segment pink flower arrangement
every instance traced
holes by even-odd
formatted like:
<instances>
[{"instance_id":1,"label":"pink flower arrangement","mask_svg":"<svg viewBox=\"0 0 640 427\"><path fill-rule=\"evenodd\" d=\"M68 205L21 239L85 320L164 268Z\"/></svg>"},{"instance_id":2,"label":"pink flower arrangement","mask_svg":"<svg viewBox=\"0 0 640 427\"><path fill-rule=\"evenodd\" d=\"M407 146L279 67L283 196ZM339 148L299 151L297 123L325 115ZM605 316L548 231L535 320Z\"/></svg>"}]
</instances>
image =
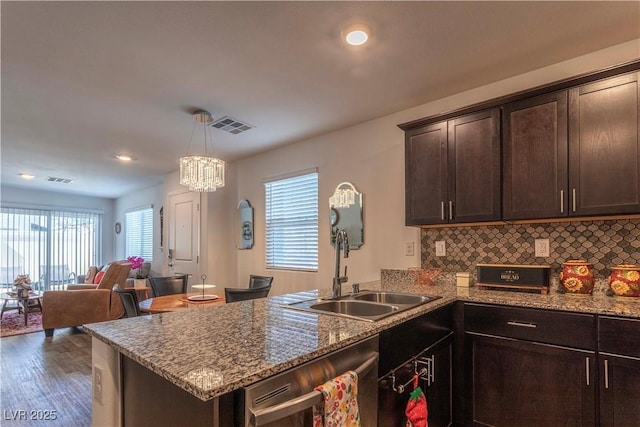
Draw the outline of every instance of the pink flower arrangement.
<instances>
[{"instance_id":1,"label":"pink flower arrangement","mask_svg":"<svg viewBox=\"0 0 640 427\"><path fill-rule=\"evenodd\" d=\"M136 270L141 268L144 261L144 258L137 256L131 256L127 258L127 262L131 263L131 269L132 269Z\"/></svg>"}]
</instances>

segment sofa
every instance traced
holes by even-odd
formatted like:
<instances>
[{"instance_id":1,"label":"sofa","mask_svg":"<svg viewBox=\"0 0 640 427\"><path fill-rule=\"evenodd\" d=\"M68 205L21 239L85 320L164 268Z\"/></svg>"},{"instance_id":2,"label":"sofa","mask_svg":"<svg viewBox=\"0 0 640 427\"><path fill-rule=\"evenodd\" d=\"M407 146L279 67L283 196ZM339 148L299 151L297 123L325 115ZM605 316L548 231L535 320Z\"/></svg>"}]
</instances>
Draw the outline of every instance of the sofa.
<instances>
[{"instance_id":1,"label":"sofa","mask_svg":"<svg viewBox=\"0 0 640 427\"><path fill-rule=\"evenodd\" d=\"M113 262L109 266L99 284L72 284L67 286L67 290L55 291L44 291L42 298L42 322L46 337L52 337L56 328L79 326L85 324L118 319L124 315L124 309L118 295L111 289L117 284L124 287L132 265L126 262Z\"/></svg>"},{"instance_id":2,"label":"sofa","mask_svg":"<svg viewBox=\"0 0 640 427\"><path fill-rule=\"evenodd\" d=\"M127 286L133 286L134 280L137 278L148 278L151 272L151 262L143 262L140 271L134 270L130 270L127 281ZM87 274L80 274L76 276L75 283L80 284L90 284L94 283L94 279L97 273L103 270L103 266L90 266Z\"/></svg>"}]
</instances>

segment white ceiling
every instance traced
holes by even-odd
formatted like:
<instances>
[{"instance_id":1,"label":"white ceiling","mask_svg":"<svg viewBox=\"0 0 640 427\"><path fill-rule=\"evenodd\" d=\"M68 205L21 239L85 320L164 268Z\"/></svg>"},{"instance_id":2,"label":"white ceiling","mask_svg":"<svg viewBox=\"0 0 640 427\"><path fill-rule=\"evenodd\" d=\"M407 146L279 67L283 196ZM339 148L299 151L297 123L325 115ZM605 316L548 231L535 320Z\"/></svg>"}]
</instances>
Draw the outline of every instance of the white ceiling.
<instances>
[{"instance_id":1,"label":"white ceiling","mask_svg":"<svg viewBox=\"0 0 640 427\"><path fill-rule=\"evenodd\" d=\"M114 198L161 182L163 175L177 170L177 158L185 154L192 127L191 111L195 108L207 109L217 118L226 114L257 127L238 136L214 130L215 154L229 161L348 126L640 37L640 2L160 2L1 2L1 50L2 115L1 176L2 184ZM340 31L353 22L366 24L373 30L369 44L358 48L347 46L340 40ZM114 159L114 153L128 153L138 159L125 165ZM49 176L73 179L73 184L57 184L44 181ZM17 176L23 171L37 176L27 183ZM191 144L202 151L202 139Z\"/></svg>"}]
</instances>

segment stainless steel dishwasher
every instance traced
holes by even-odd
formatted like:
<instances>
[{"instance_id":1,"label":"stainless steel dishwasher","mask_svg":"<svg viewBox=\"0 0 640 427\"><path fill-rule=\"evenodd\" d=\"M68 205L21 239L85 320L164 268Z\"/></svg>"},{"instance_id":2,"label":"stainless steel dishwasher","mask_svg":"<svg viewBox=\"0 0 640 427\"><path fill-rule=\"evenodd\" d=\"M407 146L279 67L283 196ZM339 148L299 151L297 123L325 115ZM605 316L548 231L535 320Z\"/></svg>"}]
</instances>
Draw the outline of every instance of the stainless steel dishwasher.
<instances>
[{"instance_id":1,"label":"stainless steel dishwasher","mask_svg":"<svg viewBox=\"0 0 640 427\"><path fill-rule=\"evenodd\" d=\"M357 343L244 388L236 401L239 414L243 426L252 427L258 426L299 427L312 426L312 407L322 401L322 396L319 391L314 391L315 387L349 370L355 370L358 375L358 392L357 397L362 427L377 427L378 373L378 335Z\"/></svg>"}]
</instances>

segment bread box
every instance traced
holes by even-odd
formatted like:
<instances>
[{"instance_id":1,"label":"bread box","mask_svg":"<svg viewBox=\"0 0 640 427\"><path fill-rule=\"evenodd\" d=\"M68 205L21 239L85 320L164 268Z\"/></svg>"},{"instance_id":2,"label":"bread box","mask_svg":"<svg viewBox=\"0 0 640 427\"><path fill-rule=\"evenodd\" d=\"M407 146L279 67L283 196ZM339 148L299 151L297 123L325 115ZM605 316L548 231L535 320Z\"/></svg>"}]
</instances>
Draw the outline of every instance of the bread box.
<instances>
[{"instance_id":1,"label":"bread box","mask_svg":"<svg viewBox=\"0 0 640 427\"><path fill-rule=\"evenodd\" d=\"M500 288L500 290L513 290L527 292L534 292L543 294L547 294L549 289L551 265L527 265L505 264L477 264L477 286L483 288Z\"/></svg>"}]
</instances>

